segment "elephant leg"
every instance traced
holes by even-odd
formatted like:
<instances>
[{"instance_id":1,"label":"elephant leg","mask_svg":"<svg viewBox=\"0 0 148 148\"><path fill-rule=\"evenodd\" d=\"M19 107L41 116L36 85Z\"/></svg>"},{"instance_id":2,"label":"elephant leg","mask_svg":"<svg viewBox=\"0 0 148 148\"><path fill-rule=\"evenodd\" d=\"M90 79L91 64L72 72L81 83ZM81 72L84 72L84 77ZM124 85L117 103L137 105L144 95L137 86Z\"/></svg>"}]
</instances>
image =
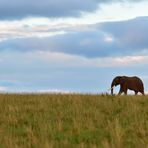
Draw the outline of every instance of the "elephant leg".
<instances>
[{"instance_id":1,"label":"elephant leg","mask_svg":"<svg viewBox=\"0 0 148 148\"><path fill-rule=\"evenodd\" d=\"M123 91L121 87L118 93L118 95L120 95L124 92Z\"/></svg>"},{"instance_id":2,"label":"elephant leg","mask_svg":"<svg viewBox=\"0 0 148 148\"><path fill-rule=\"evenodd\" d=\"M119 90L118 95L120 95L124 92L120 91Z\"/></svg>"},{"instance_id":3,"label":"elephant leg","mask_svg":"<svg viewBox=\"0 0 148 148\"><path fill-rule=\"evenodd\" d=\"M135 95L139 94L138 93L138 91L135 91Z\"/></svg>"},{"instance_id":4,"label":"elephant leg","mask_svg":"<svg viewBox=\"0 0 148 148\"><path fill-rule=\"evenodd\" d=\"M141 94L145 95L143 90L142 92L141 90Z\"/></svg>"},{"instance_id":5,"label":"elephant leg","mask_svg":"<svg viewBox=\"0 0 148 148\"><path fill-rule=\"evenodd\" d=\"M127 95L127 89L125 89L124 92L125 95Z\"/></svg>"},{"instance_id":6,"label":"elephant leg","mask_svg":"<svg viewBox=\"0 0 148 148\"><path fill-rule=\"evenodd\" d=\"M126 85L123 85L121 88L122 91L123 89L124 94L127 95L127 89Z\"/></svg>"}]
</instances>

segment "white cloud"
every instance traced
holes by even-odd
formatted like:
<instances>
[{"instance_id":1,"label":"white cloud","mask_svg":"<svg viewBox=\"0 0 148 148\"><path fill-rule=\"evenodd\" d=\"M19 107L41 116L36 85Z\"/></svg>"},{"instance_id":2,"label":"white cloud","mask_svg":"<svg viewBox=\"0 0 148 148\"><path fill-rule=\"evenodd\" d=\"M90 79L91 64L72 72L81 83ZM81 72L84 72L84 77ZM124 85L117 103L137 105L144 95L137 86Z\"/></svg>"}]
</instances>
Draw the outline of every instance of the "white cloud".
<instances>
[{"instance_id":1,"label":"white cloud","mask_svg":"<svg viewBox=\"0 0 148 148\"><path fill-rule=\"evenodd\" d=\"M146 62L147 64L148 60L148 56L127 56L125 57L119 58L115 58L115 61L120 64L128 66L130 64L134 64L135 65L141 63L145 63Z\"/></svg>"},{"instance_id":2,"label":"white cloud","mask_svg":"<svg viewBox=\"0 0 148 148\"><path fill-rule=\"evenodd\" d=\"M35 25L34 20L33 18L32 21L27 19L25 22L25 20L19 21L11 21L13 22L5 21L3 22L2 20L0 23L0 42L1 42L8 39L22 38L39 37L47 37L57 35L64 34L66 33L62 28L62 26L60 26L61 28L59 29L57 28L58 26L53 26L53 24L49 25L38 25L40 24ZM41 19L37 19L41 21L42 21L42 17Z\"/></svg>"},{"instance_id":3,"label":"white cloud","mask_svg":"<svg viewBox=\"0 0 148 148\"><path fill-rule=\"evenodd\" d=\"M114 39L112 36L108 35L104 37L104 41L107 43L111 43L115 40Z\"/></svg>"},{"instance_id":4,"label":"white cloud","mask_svg":"<svg viewBox=\"0 0 148 148\"><path fill-rule=\"evenodd\" d=\"M1 86L0 87L0 92L4 92L8 91L7 87Z\"/></svg>"},{"instance_id":5,"label":"white cloud","mask_svg":"<svg viewBox=\"0 0 148 148\"><path fill-rule=\"evenodd\" d=\"M26 58L30 59L30 61L32 60L37 61L41 61L46 63L47 65L51 63L56 67L56 66L71 67L106 67L110 67L127 66L125 67L140 65L140 64L144 64L148 63L148 56L133 56L115 57L107 57L91 58L87 58L82 56L72 55L64 53L57 52L41 51L38 51L34 52L30 52L26 53Z\"/></svg>"},{"instance_id":6,"label":"white cloud","mask_svg":"<svg viewBox=\"0 0 148 148\"><path fill-rule=\"evenodd\" d=\"M84 12L83 14L82 21L79 22L81 22L89 24L95 24L93 23L103 22L118 21L132 19L136 17L144 16L148 16L148 1L142 1L137 3L123 2L125 3L120 2L116 3L103 4L102 3L96 11L92 13Z\"/></svg>"},{"instance_id":7,"label":"white cloud","mask_svg":"<svg viewBox=\"0 0 148 148\"><path fill-rule=\"evenodd\" d=\"M91 31L96 29L95 27L82 23L78 23L81 22L81 19L74 19L70 18L66 19L58 19L40 18L35 18L29 17L31 18L26 18L21 20L15 21L0 21L0 42L1 42L8 39L23 38L38 37L40 38L47 37L64 34L68 32L74 32L78 31L82 32L87 31Z\"/></svg>"},{"instance_id":8,"label":"white cloud","mask_svg":"<svg viewBox=\"0 0 148 148\"><path fill-rule=\"evenodd\" d=\"M43 93L56 94L60 94L58 93L63 94L69 94L74 93L68 90L52 89L40 89L42 90L37 90L37 93Z\"/></svg>"}]
</instances>

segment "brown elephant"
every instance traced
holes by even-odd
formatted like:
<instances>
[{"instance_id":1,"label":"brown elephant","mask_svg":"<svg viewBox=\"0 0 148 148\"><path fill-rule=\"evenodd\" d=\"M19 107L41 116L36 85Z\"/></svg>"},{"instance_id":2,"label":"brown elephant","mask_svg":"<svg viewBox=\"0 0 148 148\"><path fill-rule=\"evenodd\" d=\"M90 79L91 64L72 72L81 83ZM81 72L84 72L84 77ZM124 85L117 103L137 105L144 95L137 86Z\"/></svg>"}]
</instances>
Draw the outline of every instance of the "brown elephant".
<instances>
[{"instance_id":1,"label":"brown elephant","mask_svg":"<svg viewBox=\"0 0 148 148\"><path fill-rule=\"evenodd\" d=\"M118 76L114 78L111 84L111 93L113 96L113 87L114 87L118 85L120 85L120 89L118 95L120 95L124 92L125 95L127 95L127 90L130 89L128 90L133 90L135 93L136 96L138 92L142 93L144 96L144 87L143 83L141 79L135 76L131 77L125 76Z\"/></svg>"}]
</instances>

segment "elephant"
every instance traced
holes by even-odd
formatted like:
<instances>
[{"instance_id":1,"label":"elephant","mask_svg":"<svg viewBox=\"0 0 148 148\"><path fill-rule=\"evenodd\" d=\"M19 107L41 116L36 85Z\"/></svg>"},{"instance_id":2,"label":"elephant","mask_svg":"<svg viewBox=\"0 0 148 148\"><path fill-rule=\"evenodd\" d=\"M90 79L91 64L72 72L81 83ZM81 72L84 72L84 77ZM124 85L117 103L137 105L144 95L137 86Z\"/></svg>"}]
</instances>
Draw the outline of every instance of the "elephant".
<instances>
[{"instance_id":1,"label":"elephant","mask_svg":"<svg viewBox=\"0 0 148 148\"><path fill-rule=\"evenodd\" d=\"M120 89L118 95L120 95L124 92L125 95L127 95L127 90L130 89L128 90L133 90L135 93L136 96L138 93L139 92L144 95L144 85L142 81L139 77L135 76L131 77L125 76L116 76L113 80L111 84L111 93L113 96L113 89L115 86L120 85Z\"/></svg>"}]
</instances>

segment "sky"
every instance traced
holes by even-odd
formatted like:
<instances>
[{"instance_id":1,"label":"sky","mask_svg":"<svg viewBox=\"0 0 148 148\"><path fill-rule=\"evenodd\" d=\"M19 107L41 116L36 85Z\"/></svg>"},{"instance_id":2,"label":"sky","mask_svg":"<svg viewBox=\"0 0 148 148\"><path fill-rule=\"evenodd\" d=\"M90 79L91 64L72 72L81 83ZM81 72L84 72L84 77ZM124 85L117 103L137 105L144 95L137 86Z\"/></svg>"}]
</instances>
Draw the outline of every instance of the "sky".
<instances>
[{"instance_id":1,"label":"sky","mask_svg":"<svg viewBox=\"0 0 148 148\"><path fill-rule=\"evenodd\" d=\"M147 68L148 62L148 1L144 0L87 0L83 1L75 0L44 0L40 1L32 0L11 0L11 4L8 0L4 1L0 0L0 84L0 92L61 92L65 93L69 92L88 93L106 93L114 77L119 75L138 76L143 80L145 88L145 92L148 92L148 72ZM115 91L117 92L119 88L117 87Z\"/></svg>"}]
</instances>

